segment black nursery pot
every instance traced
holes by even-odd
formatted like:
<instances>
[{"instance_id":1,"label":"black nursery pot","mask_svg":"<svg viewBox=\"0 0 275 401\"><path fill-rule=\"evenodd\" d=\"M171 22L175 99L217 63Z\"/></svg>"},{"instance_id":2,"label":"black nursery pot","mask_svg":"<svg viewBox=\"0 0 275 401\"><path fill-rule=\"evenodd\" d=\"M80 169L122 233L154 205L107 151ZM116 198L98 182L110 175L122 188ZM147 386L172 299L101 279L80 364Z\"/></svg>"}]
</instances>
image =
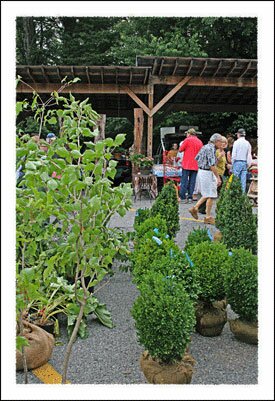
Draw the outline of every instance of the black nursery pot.
<instances>
[{"instance_id":1,"label":"black nursery pot","mask_svg":"<svg viewBox=\"0 0 275 401\"><path fill-rule=\"evenodd\" d=\"M54 335L54 329L55 324L54 320L50 319L43 324L34 323L37 325L37 326L43 329L49 333L53 335Z\"/></svg>"}]
</instances>

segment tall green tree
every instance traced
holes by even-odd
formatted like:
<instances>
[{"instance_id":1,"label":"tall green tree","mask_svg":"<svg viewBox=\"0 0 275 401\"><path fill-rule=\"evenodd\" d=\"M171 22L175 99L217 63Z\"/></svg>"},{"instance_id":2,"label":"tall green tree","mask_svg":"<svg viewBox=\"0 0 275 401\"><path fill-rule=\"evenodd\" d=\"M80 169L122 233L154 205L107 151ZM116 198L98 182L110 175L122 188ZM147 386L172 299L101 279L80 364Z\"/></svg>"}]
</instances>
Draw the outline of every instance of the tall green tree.
<instances>
[{"instance_id":1,"label":"tall green tree","mask_svg":"<svg viewBox=\"0 0 275 401\"><path fill-rule=\"evenodd\" d=\"M23 64L34 65L41 64L48 65L59 64L62 45L60 34L61 36L62 26L58 17L17 17L16 22L16 60L17 64Z\"/></svg>"}]
</instances>

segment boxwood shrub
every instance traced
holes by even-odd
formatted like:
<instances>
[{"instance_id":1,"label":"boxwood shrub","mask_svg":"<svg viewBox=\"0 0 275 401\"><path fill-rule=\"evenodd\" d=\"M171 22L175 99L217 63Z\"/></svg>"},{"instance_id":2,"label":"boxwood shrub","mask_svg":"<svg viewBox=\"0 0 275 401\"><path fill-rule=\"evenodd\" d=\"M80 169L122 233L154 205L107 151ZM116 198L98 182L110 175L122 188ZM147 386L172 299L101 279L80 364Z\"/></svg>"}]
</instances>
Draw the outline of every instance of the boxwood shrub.
<instances>
[{"instance_id":1,"label":"boxwood shrub","mask_svg":"<svg viewBox=\"0 0 275 401\"><path fill-rule=\"evenodd\" d=\"M165 363L171 363L182 359L187 346L190 341L190 337L195 325L195 316L193 303L184 288L181 282L172 277L164 277L161 273L149 272L144 278L138 287L140 294L134 303L131 313L135 321L135 325L139 342L148 350L150 355L154 358Z\"/></svg>"},{"instance_id":2,"label":"boxwood shrub","mask_svg":"<svg viewBox=\"0 0 275 401\"><path fill-rule=\"evenodd\" d=\"M150 209L146 208L140 208L136 210L136 212L134 222L134 229L136 230L138 226L142 223L147 219L150 217Z\"/></svg>"},{"instance_id":3,"label":"boxwood shrub","mask_svg":"<svg viewBox=\"0 0 275 401\"><path fill-rule=\"evenodd\" d=\"M232 256L227 260L225 275L225 289L228 302L231 306L234 312L238 314L241 320L252 322L257 321L258 307L258 279L257 256L252 254L250 251L241 248L232 250Z\"/></svg>"},{"instance_id":4,"label":"boxwood shrub","mask_svg":"<svg viewBox=\"0 0 275 401\"><path fill-rule=\"evenodd\" d=\"M237 248L244 248L252 251L253 254L257 254L257 217L253 212L252 206L246 193L242 193L241 184L239 178L233 176L233 179L224 184L221 195L217 203L216 216L216 227L222 232L222 240L226 245L228 249Z\"/></svg>"},{"instance_id":5,"label":"boxwood shrub","mask_svg":"<svg viewBox=\"0 0 275 401\"><path fill-rule=\"evenodd\" d=\"M179 207L177 194L175 184L171 181L164 186L158 196L153 205L151 209L151 216L155 216L159 214L166 222L168 230L168 234L172 237L175 237L176 233L180 230L179 219Z\"/></svg>"},{"instance_id":6,"label":"boxwood shrub","mask_svg":"<svg viewBox=\"0 0 275 401\"><path fill-rule=\"evenodd\" d=\"M191 247L202 242L211 242L211 240L208 234L208 229L204 228L197 228L199 229L194 229L188 234L184 249L187 253L189 251L190 247Z\"/></svg>"},{"instance_id":7,"label":"boxwood shrub","mask_svg":"<svg viewBox=\"0 0 275 401\"><path fill-rule=\"evenodd\" d=\"M221 243L207 242L202 242L202 243L195 245L189 249L190 257L198 271L199 293L199 300L209 303L218 300L222 300L225 296L224 280L225 264L227 263L229 256L228 251L225 245Z\"/></svg>"},{"instance_id":8,"label":"boxwood shrub","mask_svg":"<svg viewBox=\"0 0 275 401\"><path fill-rule=\"evenodd\" d=\"M158 272L164 274L162 275L167 277L171 276L181 282L182 282L184 288L187 292L192 300L196 301L198 297L199 288L198 281L198 275L196 267L190 264L186 257L179 248L172 252L168 255L164 255L159 258L154 260L149 267L151 272Z\"/></svg>"},{"instance_id":9,"label":"boxwood shrub","mask_svg":"<svg viewBox=\"0 0 275 401\"><path fill-rule=\"evenodd\" d=\"M143 275L147 273L151 268L152 263L155 261L159 261L162 256L166 256L170 257L170 255L176 252L178 248L174 241L162 235L155 236L148 232L140 239L136 245L134 250L130 256L132 264L132 270L134 278L134 282L138 283L142 279Z\"/></svg>"},{"instance_id":10,"label":"boxwood shrub","mask_svg":"<svg viewBox=\"0 0 275 401\"><path fill-rule=\"evenodd\" d=\"M167 233L167 225L164 219L159 215L156 215L158 216L148 218L146 219L135 228L137 240L142 238L146 234L149 232L151 235L155 235L158 236L159 234L164 235L162 234L166 235Z\"/></svg>"}]
</instances>

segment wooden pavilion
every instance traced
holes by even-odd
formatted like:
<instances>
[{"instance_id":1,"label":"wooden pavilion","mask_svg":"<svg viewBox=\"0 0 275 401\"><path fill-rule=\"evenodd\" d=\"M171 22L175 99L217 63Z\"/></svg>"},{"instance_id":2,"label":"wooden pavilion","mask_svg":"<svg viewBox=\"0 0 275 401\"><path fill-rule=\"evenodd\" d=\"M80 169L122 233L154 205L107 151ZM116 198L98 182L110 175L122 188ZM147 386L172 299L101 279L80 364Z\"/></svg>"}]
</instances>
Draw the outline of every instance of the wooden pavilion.
<instances>
[{"instance_id":1,"label":"wooden pavilion","mask_svg":"<svg viewBox=\"0 0 275 401\"><path fill-rule=\"evenodd\" d=\"M134 138L136 151L140 152L140 146L143 133L144 113L147 117L147 154L152 156L153 122L155 114L160 110L167 112L179 111L204 112L257 112L257 59L230 59L139 56L137 56L135 66L40 66L16 65L16 74L21 76L23 81L27 83L41 95L50 93L60 88L62 79L67 75L68 81L78 76L81 81L64 89L62 93L70 92L80 97L89 95L93 108L102 115L102 121L108 116L126 117L134 120ZM30 87L20 82L16 88L18 99L33 91Z\"/></svg>"}]
</instances>

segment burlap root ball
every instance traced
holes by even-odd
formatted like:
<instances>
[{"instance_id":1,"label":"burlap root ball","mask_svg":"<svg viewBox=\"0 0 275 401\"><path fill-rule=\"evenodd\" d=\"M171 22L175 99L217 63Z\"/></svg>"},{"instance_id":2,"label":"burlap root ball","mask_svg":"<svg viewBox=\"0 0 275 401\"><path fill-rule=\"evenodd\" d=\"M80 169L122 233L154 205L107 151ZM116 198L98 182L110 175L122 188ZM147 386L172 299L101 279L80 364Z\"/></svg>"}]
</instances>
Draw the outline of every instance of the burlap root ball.
<instances>
[{"instance_id":1,"label":"burlap root ball","mask_svg":"<svg viewBox=\"0 0 275 401\"><path fill-rule=\"evenodd\" d=\"M148 382L154 384L189 384L191 381L193 373L193 367L195 363L194 359L191 355L186 353L181 361L173 364L164 364L159 362L155 360L149 355L148 351L144 351L140 358L140 362L141 368Z\"/></svg>"},{"instance_id":2,"label":"burlap root ball","mask_svg":"<svg viewBox=\"0 0 275 401\"><path fill-rule=\"evenodd\" d=\"M255 323L249 322L245 322L239 319L235 319L233 320L229 320L230 329L237 339L243 342L250 344L258 344L258 325L255 321Z\"/></svg>"},{"instance_id":3,"label":"burlap root ball","mask_svg":"<svg viewBox=\"0 0 275 401\"><path fill-rule=\"evenodd\" d=\"M226 301L219 301L210 306L200 302L197 304L195 313L196 315L196 331L203 336L212 337L220 335L226 322L227 322Z\"/></svg>"},{"instance_id":4,"label":"burlap root ball","mask_svg":"<svg viewBox=\"0 0 275 401\"><path fill-rule=\"evenodd\" d=\"M24 347L28 369L34 369L39 367L46 363L50 358L53 350L54 344L54 337L50 334L41 328L37 326L26 321L23 322L24 328L23 335L28 341L30 345ZM16 350L16 370L23 370L23 362L22 353L18 350Z\"/></svg>"}]
</instances>

